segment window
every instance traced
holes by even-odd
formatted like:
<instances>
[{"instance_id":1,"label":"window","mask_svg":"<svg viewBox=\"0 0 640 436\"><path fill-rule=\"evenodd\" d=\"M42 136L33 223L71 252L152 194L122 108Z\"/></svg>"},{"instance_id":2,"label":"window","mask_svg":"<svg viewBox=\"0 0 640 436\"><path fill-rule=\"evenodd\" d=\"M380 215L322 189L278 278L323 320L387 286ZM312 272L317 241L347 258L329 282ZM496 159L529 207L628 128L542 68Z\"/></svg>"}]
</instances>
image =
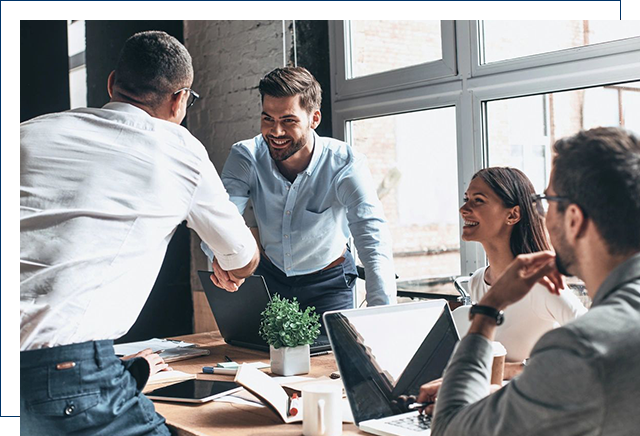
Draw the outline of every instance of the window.
<instances>
[{"instance_id":1,"label":"window","mask_svg":"<svg viewBox=\"0 0 640 436\"><path fill-rule=\"evenodd\" d=\"M416 279L424 276L451 276L460 274L459 235L457 189L455 108L449 107L353 121L349 122L352 146L367 156L368 164L387 218L394 242L393 251L396 273L404 280Z\"/></svg>"},{"instance_id":2,"label":"window","mask_svg":"<svg viewBox=\"0 0 640 436\"><path fill-rule=\"evenodd\" d=\"M379 20L377 21L350 21L349 26L351 47L350 78L359 77L425 63L442 59L441 36L440 21L405 21Z\"/></svg>"},{"instance_id":3,"label":"window","mask_svg":"<svg viewBox=\"0 0 640 436\"><path fill-rule=\"evenodd\" d=\"M639 135L640 114L637 110L640 99L640 82L626 84L610 85L578 90L538 95L486 102L486 116L488 147L488 166L511 166L523 170L533 182L537 192L544 190L550 173L551 147L557 139L573 134L579 130L602 126L624 127Z\"/></svg>"},{"instance_id":4,"label":"window","mask_svg":"<svg viewBox=\"0 0 640 436\"><path fill-rule=\"evenodd\" d=\"M561 50L640 36L640 23L632 21L622 21L613 23L609 21L570 20L542 21L518 21L505 20L501 21L482 21L479 26L480 34L482 63L489 63Z\"/></svg>"},{"instance_id":5,"label":"window","mask_svg":"<svg viewBox=\"0 0 640 436\"><path fill-rule=\"evenodd\" d=\"M461 242L458 208L469 181L475 172L490 165L508 165L522 169L532 180L538 190L545 189L548 180L551 160L550 147L556 139L576 133L579 129L602 125L622 126L637 133L640 126L640 23L616 21L580 21L482 22L461 20L440 22L440 60L437 53L432 24L412 21L368 22L331 22L332 103L334 136L346 140L367 156L393 234L394 260L400 280L421 284L435 282L435 277L471 273L487 263L481 244ZM367 58L365 54L401 43L394 53L403 59ZM403 28L390 40L383 38L388 28ZM433 51L428 55L422 50L431 43Z\"/></svg>"},{"instance_id":6,"label":"window","mask_svg":"<svg viewBox=\"0 0 640 436\"><path fill-rule=\"evenodd\" d=\"M69 67L70 101L70 108L87 107L87 79L85 55L85 48L86 44L85 37L85 20L70 20L68 23L68 45Z\"/></svg>"}]
</instances>

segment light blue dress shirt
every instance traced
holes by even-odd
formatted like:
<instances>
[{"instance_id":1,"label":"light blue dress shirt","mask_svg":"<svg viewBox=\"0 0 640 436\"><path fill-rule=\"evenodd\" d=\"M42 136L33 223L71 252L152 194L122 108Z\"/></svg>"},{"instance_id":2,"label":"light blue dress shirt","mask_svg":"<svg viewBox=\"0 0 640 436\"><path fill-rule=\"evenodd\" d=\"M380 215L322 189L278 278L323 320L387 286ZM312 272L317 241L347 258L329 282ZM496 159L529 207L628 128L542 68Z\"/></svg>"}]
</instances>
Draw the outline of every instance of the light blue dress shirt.
<instances>
[{"instance_id":1,"label":"light blue dress shirt","mask_svg":"<svg viewBox=\"0 0 640 436\"><path fill-rule=\"evenodd\" d=\"M396 297L395 272L393 267L391 239L382 206L377 196L364 155L356 152L346 143L331 138L321 137L314 133L315 145L311 160L307 168L291 183L281 174L271 156L262 135L234 144L220 176L232 202L236 204L240 213L244 212L248 199L252 202L263 248L269 259L288 276L296 276L319 271L343 254L347 240L352 234L360 258L365 268L368 306L393 303Z\"/></svg>"}]
</instances>

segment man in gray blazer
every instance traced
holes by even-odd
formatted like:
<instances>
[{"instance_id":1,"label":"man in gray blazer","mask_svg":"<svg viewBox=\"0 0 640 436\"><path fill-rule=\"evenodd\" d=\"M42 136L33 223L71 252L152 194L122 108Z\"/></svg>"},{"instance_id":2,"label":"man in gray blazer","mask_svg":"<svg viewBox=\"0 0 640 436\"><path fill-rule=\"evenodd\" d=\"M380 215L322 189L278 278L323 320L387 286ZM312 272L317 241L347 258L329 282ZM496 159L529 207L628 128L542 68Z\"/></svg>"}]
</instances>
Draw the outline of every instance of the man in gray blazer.
<instances>
[{"instance_id":1,"label":"man in gray blazer","mask_svg":"<svg viewBox=\"0 0 640 436\"><path fill-rule=\"evenodd\" d=\"M557 253L543 252L519 256L471 312L473 319L468 335L462 339L447 368L442 384L433 383L422 386L419 401L434 401L437 395L432 431L433 436L470 434L485 435L631 435L640 433L640 278L640 142L636 137L618 128L596 128L556 142L550 183L543 195L535 196L538 212L545 215L550 238ZM555 294L562 285L560 274L575 275L583 280L593 301L590 311L580 318L543 336L536 345L522 374L491 395L489 382L492 362L492 341L503 310L526 295L534 283L541 281Z\"/></svg>"}]
</instances>

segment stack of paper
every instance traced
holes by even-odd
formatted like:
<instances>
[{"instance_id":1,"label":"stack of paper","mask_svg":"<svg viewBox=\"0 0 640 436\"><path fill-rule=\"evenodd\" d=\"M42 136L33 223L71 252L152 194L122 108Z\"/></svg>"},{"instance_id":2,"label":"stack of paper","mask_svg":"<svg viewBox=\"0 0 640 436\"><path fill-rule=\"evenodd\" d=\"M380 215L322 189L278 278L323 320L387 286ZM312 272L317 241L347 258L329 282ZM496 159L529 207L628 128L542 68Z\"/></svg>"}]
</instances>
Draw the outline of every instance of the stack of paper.
<instances>
[{"instance_id":1,"label":"stack of paper","mask_svg":"<svg viewBox=\"0 0 640 436\"><path fill-rule=\"evenodd\" d=\"M196 347L196 344L179 341L165 339L153 338L148 340L114 345L115 354L119 356L125 356L135 354L148 348L155 352L160 352L176 348L185 347Z\"/></svg>"}]
</instances>

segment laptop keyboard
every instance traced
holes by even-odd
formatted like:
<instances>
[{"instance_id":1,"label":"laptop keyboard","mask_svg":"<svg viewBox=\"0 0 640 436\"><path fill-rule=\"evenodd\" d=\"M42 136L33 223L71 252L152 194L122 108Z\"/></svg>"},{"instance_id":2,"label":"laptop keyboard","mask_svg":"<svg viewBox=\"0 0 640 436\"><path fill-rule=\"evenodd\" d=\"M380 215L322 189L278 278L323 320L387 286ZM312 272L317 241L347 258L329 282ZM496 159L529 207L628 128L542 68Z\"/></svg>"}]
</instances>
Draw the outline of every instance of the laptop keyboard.
<instances>
[{"instance_id":1,"label":"laptop keyboard","mask_svg":"<svg viewBox=\"0 0 640 436\"><path fill-rule=\"evenodd\" d=\"M407 416L395 420L391 420L384 422L389 425L390 425L419 432L430 429L431 423L431 417L422 413L417 415Z\"/></svg>"},{"instance_id":2,"label":"laptop keyboard","mask_svg":"<svg viewBox=\"0 0 640 436\"><path fill-rule=\"evenodd\" d=\"M329 346L330 344L330 342L328 338L326 337L320 337L316 339L312 345L312 347L323 346Z\"/></svg>"}]
</instances>

